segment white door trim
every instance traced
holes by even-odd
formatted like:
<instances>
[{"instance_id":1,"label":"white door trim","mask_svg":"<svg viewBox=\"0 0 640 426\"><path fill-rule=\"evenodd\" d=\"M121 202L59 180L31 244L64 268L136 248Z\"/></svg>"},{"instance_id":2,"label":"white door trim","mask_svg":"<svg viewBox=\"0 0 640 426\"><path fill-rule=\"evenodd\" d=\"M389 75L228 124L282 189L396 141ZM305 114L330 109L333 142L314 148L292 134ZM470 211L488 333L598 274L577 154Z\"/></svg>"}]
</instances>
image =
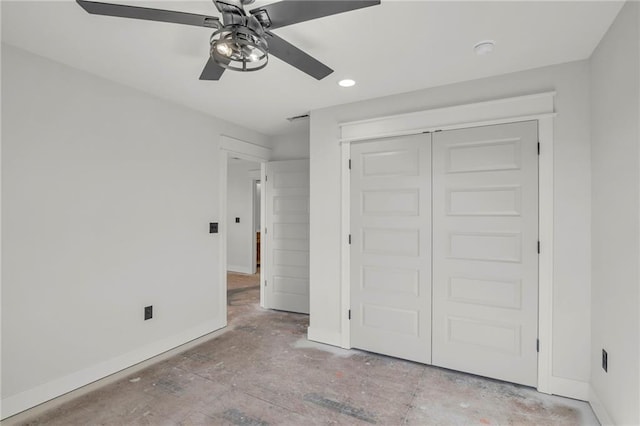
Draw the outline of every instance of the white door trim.
<instances>
[{"instance_id":1,"label":"white door trim","mask_svg":"<svg viewBox=\"0 0 640 426\"><path fill-rule=\"evenodd\" d=\"M269 161L271 157L271 149L221 134L219 144L221 161L219 163L219 194L220 198L218 218L219 218L219 251L220 255L218 267L219 271L220 292L219 297L220 302L219 309L223 313L224 325L225 327L227 324L227 227L230 222L227 213L228 158L234 157L250 161L261 163L260 179L264 182L265 170L265 163ZM262 282L263 272L268 265L261 265L260 288L260 302L262 307L264 298ZM265 196L261 197L261 229L264 225L264 204ZM264 240L261 240L261 252L264 253Z\"/></svg>"},{"instance_id":2,"label":"white door trim","mask_svg":"<svg viewBox=\"0 0 640 426\"><path fill-rule=\"evenodd\" d=\"M341 191L341 227L343 239L341 250L341 291L342 299L341 343L344 348L350 348L350 332L348 314L350 307L350 252L348 242L350 230L350 189L349 162L351 142L432 131L464 128L531 120L537 120L541 150L539 158L539 236L541 244L541 252L539 258L539 308L538 325L540 344L538 360L538 391L563 395L586 400L589 396L578 390L554 389L552 371L553 256L553 181L553 120L555 116L554 103L555 91L537 94L429 110L357 121L341 123Z\"/></svg>"},{"instance_id":3,"label":"white door trim","mask_svg":"<svg viewBox=\"0 0 640 426\"><path fill-rule=\"evenodd\" d=\"M455 129L505 123L509 122L534 120L544 116L554 115L554 103L555 91L530 95L492 100L483 102L446 107L356 121L340 123L341 131L341 141L355 141L410 134L422 133L428 131Z\"/></svg>"}]
</instances>

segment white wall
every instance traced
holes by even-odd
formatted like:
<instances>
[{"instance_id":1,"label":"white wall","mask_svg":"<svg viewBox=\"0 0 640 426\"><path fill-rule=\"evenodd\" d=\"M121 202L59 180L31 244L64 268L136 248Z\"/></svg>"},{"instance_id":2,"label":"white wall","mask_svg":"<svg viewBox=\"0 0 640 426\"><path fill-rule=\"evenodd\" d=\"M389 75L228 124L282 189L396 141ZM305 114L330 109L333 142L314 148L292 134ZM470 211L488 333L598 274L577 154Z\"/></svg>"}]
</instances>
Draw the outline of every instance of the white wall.
<instances>
[{"instance_id":1,"label":"white wall","mask_svg":"<svg viewBox=\"0 0 640 426\"><path fill-rule=\"evenodd\" d=\"M208 233L208 223L223 217L219 207L219 134L265 145L266 137L3 44L2 53L2 418L210 332L225 325L219 261L220 237ZM154 305L154 319L143 322L143 306Z\"/></svg>"},{"instance_id":2,"label":"white wall","mask_svg":"<svg viewBox=\"0 0 640 426\"><path fill-rule=\"evenodd\" d=\"M271 157L273 161L282 160L305 159L309 159L309 127L308 123L299 123L296 131L290 134L274 136L270 138L271 143L273 148Z\"/></svg>"},{"instance_id":3,"label":"white wall","mask_svg":"<svg viewBox=\"0 0 640 426\"><path fill-rule=\"evenodd\" d=\"M603 409L614 424L640 424L640 148L640 3L628 1L591 57L591 100L592 164L592 345L590 353L592 364L591 373L592 401L596 410ZM609 362L608 374L601 367L601 352L603 348L608 352Z\"/></svg>"},{"instance_id":4,"label":"white wall","mask_svg":"<svg viewBox=\"0 0 640 426\"><path fill-rule=\"evenodd\" d=\"M255 178L250 176L250 171L260 171L260 164L246 161L236 161L229 162L228 171L228 181L227 208L228 212L227 247L227 270L249 274L254 272L255 264L255 251L253 245L255 220L253 208L254 196L254 182ZM235 223L235 217L240 217L240 223Z\"/></svg>"},{"instance_id":5,"label":"white wall","mask_svg":"<svg viewBox=\"0 0 640 426\"><path fill-rule=\"evenodd\" d=\"M311 171L311 258L310 271L311 311L309 335L326 343L339 345L341 325L340 258L341 237L340 224L340 168L339 123L349 121L555 90L557 115L554 126L555 161L554 212L555 236L554 244L553 375L573 396L587 397L591 360L586 355L590 350L590 206L589 71L587 61L566 64L467 82L318 110L311 112L310 143Z\"/></svg>"}]
</instances>

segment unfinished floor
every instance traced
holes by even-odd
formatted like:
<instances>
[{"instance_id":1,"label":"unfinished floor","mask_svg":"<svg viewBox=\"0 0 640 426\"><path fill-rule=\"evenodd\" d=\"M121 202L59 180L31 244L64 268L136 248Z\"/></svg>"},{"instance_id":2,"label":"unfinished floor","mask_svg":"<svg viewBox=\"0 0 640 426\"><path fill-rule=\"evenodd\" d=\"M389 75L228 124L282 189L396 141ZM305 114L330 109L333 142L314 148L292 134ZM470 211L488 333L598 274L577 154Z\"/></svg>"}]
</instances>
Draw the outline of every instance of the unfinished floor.
<instances>
[{"instance_id":1,"label":"unfinished floor","mask_svg":"<svg viewBox=\"0 0 640 426\"><path fill-rule=\"evenodd\" d=\"M260 309L258 276L229 274L229 326L227 332L194 348L64 404L23 423L55 425L245 425L256 426L273 424L302 425L324 424L441 425L501 424L562 425L598 424L588 404L573 400L541 394L532 389L365 352L344 350L306 341L308 316Z\"/></svg>"}]
</instances>

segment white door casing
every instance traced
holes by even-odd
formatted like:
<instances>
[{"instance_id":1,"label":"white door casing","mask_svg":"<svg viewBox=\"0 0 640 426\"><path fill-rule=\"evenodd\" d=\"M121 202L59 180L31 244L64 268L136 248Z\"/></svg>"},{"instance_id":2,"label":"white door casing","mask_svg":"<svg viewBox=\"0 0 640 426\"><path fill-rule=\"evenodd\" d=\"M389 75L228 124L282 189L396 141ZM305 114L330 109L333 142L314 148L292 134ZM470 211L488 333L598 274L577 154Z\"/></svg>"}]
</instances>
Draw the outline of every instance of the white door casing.
<instances>
[{"instance_id":1,"label":"white door casing","mask_svg":"<svg viewBox=\"0 0 640 426\"><path fill-rule=\"evenodd\" d=\"M537 391L560 395L582 400L589 400L589 384L553 375L553 344L554 244L554 119L556 115L554 103L556 92L550 91L521 96L493 99L470 104L464 104L386 116L372 117L366 119L339 123L340 135L338 142L341 146L343 171L341 181L342 204L341 225L344 237L341 256L341 295L342 319L339 334L336 338L320 332L317 327L313 329L316 340L329 343L339 340L344 348L351 348L351 325L347 318L347 312L351 305L350 300L350 247L347 243L350 223L350 175L347 168L351 144L360 141L373 140L381 138L500 124L537 120L540 150L538 163L539 179L539 239L542 247L539 256L539 288L538 321L539 345Z\"/></svg>"},{"instance_id":2,"label":"white door casing","mask_svg":"<svg viewBox=\"0 0 640 426\"><path fill-rule=\"evenodd\" d=\"M434 134L433 149L433 365L532 386L537 385L538 253L538 186L537 121L524 122L439 132Z\"/></svg>"},{"instance_id":3,"label":"white door casing","mask_svg":"<svg viewBox=\"0 0 640 426\"><path fill-rule=\"evenodd\" d=\"M265 217L265 244L261 263L266 266L263 286L266 308L309 314L309 160L289 160L266 163L266 175L263 194L266 200Z\"/></svg>"},{"instance_id":4,"label":"white door casing","mask_svg":"<svg viewBox=\"0 0 640 426\"><path fill-rule=\"evenodd\" d=\"M358 348L430 364L431 355L431 135L422 134L351 145L351 192L351 346Z\"/></svg>"},{"instance_id":5,"label":"white door casing","mask_svg":"<svg viewBox=\"0 0 640 426\"><path fill-rule=\"evenodd\" d=\"M218 266L219 282L223 284L219 286L219 308L225 321L223 325L227 326L227 226L230 222L227 216L228 176L228 158L234 157L249 161L253 161L261 164L261 169L260 176L263 175L265 164L271 157L271 149L224 135L220 135L220 152L224 160L220 162L219 179L219 192L220 196L219 217L222 221L222 225L219 229L219 236L218 240L220 255ZM260 298L261 306L264 306L264 296L263 287L261 287ZM262 217L264 210L263 205L264 201L262 198L261 203L261 223L264 223ZM261 270L261 282L263 275L263 270ZM263 250L263 243L261 243L261 250Z\"/></svg>"}]
</instances>

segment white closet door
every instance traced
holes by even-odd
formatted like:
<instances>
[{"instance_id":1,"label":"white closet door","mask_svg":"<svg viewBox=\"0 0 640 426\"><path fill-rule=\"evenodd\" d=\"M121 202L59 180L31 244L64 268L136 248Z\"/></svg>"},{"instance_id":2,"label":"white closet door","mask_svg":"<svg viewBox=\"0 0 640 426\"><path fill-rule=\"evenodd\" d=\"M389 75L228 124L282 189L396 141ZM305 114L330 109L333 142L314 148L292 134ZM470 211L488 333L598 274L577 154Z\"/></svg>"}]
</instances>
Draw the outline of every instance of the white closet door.
<instances>
[{"instance_id":1,"label":"white closet door","mask_svg":"<svg viewBox=\"0 0 640 426\"><path fill-rule=\"evenodd\" d=\"M532 386L537 384L538 255L538 183L537 122L533 121L434 133L433 141L433 365Z\"/></svg>"},{"instance_id":2,"label":"white closet door","mask_svg":"<svg viewBox=\"0 0 640 426\"><path fill-rule=\"evenodd\" d=\"M266 282L264 290L266 308L309 314L309 160L292 160L266 163L266 182L264 194L266 198L266 229L265 233L266 251L262 259L265 270Z\"/></svg>"},{"instance_id":3,"label":"white closet door","mask_svg":"<svg viewBox=\"0 0 640 426\"><path fill-rule=\"evenodd\" d=\"M425 363L431 362L431 136L426 134L416 136L411 136L352 144L351 151L351 341L352 347Z\"/></svg>"}]
</instances>

